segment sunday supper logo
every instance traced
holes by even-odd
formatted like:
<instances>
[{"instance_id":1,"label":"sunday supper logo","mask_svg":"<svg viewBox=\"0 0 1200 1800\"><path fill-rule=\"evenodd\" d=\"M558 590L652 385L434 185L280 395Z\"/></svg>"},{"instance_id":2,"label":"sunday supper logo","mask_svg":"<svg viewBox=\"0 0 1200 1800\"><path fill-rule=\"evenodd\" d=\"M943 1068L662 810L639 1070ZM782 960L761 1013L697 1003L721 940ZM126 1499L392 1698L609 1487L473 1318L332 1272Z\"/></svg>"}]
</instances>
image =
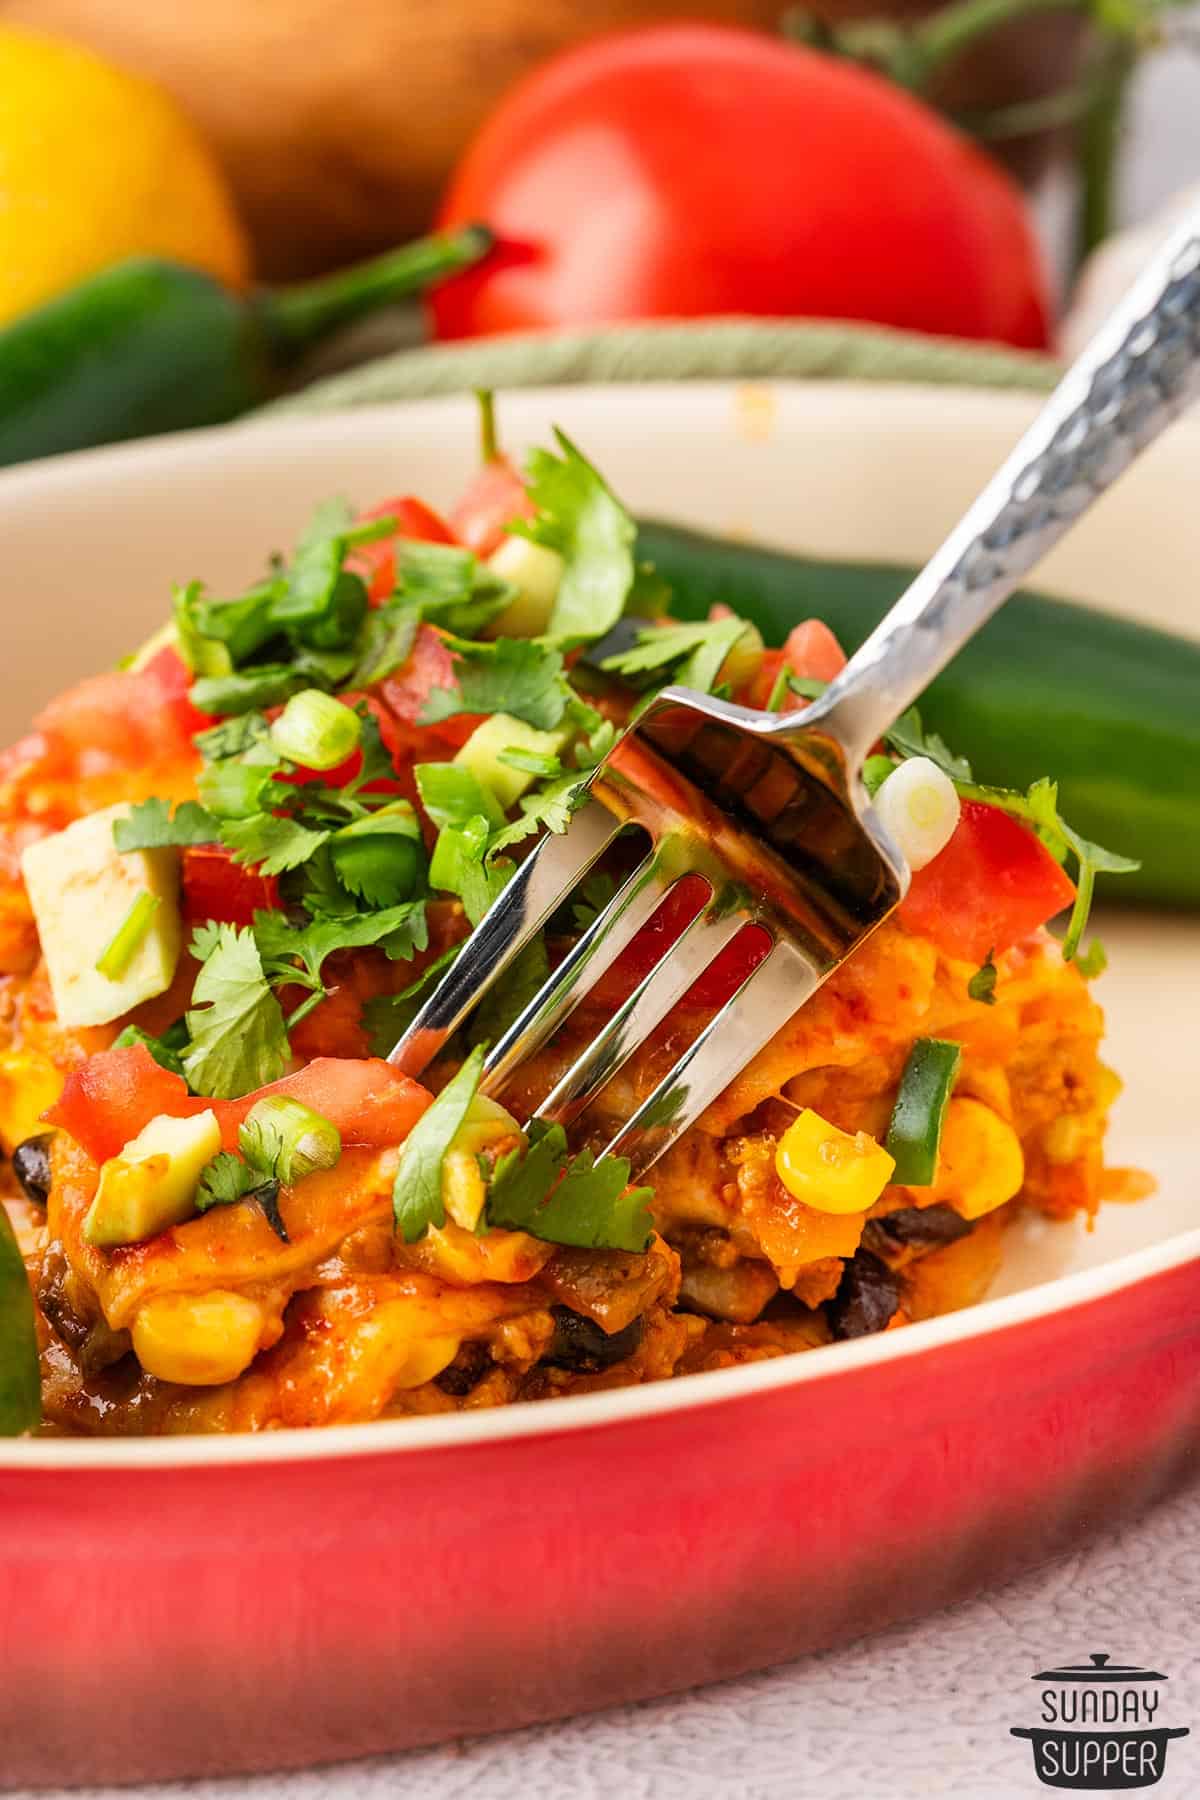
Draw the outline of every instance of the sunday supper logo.
<instances>
[{"instance_id":1,"label":"sunday supper logo","mask_svg":"<svg viewBox=\"0 0 1200 1800\"><path fill-rule=\"evenodd\" d=\"M1012 1727L1012 1735L1031 1740L1037 1778L1044 1786L1093 1792L1138 1789L1155 1785L1164 1773L1168 1741L1189 1735L1188 1727L1168 1727L1161 1720L1164 1674L1135 1665L1111 1664L1108 1653L1092 1653L1087 1664L1073 1664L1034 1673L1031 1679L1044 1684L1040 1699L1040 1723L1033 1727Z\"/></svg>"}]
</instances>

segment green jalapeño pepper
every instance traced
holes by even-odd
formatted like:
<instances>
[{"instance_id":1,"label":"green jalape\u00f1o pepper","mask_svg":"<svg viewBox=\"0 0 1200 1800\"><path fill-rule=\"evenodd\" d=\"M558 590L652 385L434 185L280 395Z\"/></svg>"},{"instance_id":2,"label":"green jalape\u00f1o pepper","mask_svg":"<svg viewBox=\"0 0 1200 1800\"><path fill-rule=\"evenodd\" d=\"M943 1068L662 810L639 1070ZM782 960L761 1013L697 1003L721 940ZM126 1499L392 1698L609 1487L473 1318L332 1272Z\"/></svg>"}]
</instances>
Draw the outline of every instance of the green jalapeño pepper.
<instances>
[{"instance_id":1,"label":"green jalape\u00f1o pepper","mask_svg":"<svg viewBox=\"0 0 1200 1800\"><path fill-rule=\"evenodd\" d=\"M333 330L475 263L491 248L492 236L484 227L434 235L346 270L287 288L234 295L207 274L162 259L134 259L115 264L0 329L0 465L125 439L230 420L271 397L305 353Z\"/></svg>"},{"instance_id":2,"label":"green jalape\u00f1o pepper","mask_svg":"<svg viewBox=\"0 0 1200 1800\"><path fill-rule=\"evenodd\" d=\"M905 1186L928 1186L934 1181L945 1112L961 1058L961 1046L955 1042L922 1037L916 1041L903 1070L885 1146L895 1163L892 1181Z\"/></svg>"},{"instance_id":3,"label":"green jalape\u00f1o pepper","mask_svg":"<svg viewBox=\"0 0 1200 1800\"><path fill-rule=\"evenodd\" d=\"M7 1211L0 1203L0 1436L18 1436L35 1428L40 1421L40 1375L33 1299L25 1267Z\"/></svg>"}]
</instances>

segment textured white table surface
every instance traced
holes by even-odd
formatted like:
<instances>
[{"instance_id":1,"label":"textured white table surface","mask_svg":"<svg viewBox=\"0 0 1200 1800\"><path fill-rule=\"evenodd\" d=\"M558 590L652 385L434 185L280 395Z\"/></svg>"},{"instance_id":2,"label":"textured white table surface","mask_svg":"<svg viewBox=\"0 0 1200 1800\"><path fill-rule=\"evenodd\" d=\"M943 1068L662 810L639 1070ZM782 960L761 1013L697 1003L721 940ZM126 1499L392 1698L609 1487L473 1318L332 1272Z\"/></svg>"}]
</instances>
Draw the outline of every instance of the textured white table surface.
<instances>
[{"instance_id":1,"label":"textured white table surface","mask_svg":"<svg viewBox=\"0 0 1200 1800\"><path fill-rule=\"evenodd\" d=\"M828 1654L686 1695L524 1731L294 1775L191 1783L140 1790L138 1800L402 1800L669 1800L816 1800L921 1800L943 1794L966 1800L1024 1800L1051 1792L1034 1778L1029 1743L1010 1737L1009 1726L1035 1722L1033 1671L1106 1649L1115 1660L1152 1666L1171 1677L1157 1722L1191 1727L1192 1736L1169 1745L1167 1774L1154 1792L1164 1800L1194 1800L1200 1793L1200 1493L1199 1487L1148 1512L1142 1519L971 1603ZM88 1800L131 1800L131 1790L85 1790Z\"/></svg>"}]
</instances>

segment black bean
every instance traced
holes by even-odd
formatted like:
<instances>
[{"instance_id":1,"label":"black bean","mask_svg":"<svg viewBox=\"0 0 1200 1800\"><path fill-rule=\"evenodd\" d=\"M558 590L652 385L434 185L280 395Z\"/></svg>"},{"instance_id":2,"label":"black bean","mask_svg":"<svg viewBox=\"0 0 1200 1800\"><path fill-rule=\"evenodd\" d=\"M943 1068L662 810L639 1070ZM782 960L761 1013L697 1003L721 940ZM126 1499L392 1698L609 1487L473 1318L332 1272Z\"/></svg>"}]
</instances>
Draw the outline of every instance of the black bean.
<instances>
[{"instance_id":1,"label":"black bean","mask_svg":"<svg viewBox=\"0 0 1200 1800\"><path fill-rule=\"evenodd\" d=\"M492 1364L492 1359L486 1347L480 1343L466 1343L460 1349L453 1361L434 1378L434 1383L443 1393L456 1398L464 1397L474 1389Z\"/></svg>"},{"instance_id":2,"label":"black bean","mask_svg":"<svg viewBox=\"0 0 1200 1800\"><path fill-rule=\"evenodd\" d=\"M41 1206L46 1204L51 1183L50 1152L52 1134L47 1133L27 1138L13 1151L12 1162L13 1170L27 1198Z\"/></svg>"},{"instance_id":3,"label":"black bean","mask_svg":"<svg viewBox=\"0 0 1200 1800\"><path fill-rule=\"evenodd\" d=\"M950 1207L941 1204L924 1208L907 1208L885 1215L874 1222L899 1244L923 1247L952 1243L973 1231L974 1221L967 1219Z\"/></svg>"},{"instance_id":4,"label":"black bean","mask_svg":"<svg viewBox=\"0 0 1200 1800\"><path fill-rule=\"evenodd\" d=\"M621 1330L610 1335L592 1320L565 1307L552 1308L555 1325L554 1336L542 1359L544 1364L581 1373L596 1373L621 1361L635 1352L644 1336L644 1317L638 1316Z\"/></svg>"},{"instance_id":5,"label":"black bean","mask_svg":"<svg viewBox=\"0 0 1200 1800\"><path fill-rule=\"evenodd\" d=\"M896 1276L885 1262L868 1250L860 1250L845 1265L837 1292L827 1304L827 1316L832 1334L837 1340L855 1338L884 1330L899 1306L899 1284Z\"/></svg>"}]
</instances>

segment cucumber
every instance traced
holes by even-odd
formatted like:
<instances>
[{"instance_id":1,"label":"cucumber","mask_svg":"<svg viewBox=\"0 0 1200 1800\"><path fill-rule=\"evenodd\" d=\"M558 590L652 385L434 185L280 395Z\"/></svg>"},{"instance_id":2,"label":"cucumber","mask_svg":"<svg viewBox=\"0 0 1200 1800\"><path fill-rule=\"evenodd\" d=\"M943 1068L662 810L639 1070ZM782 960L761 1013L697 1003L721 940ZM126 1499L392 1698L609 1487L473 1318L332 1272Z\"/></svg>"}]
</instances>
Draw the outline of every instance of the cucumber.
<instances>
[{"instance_id":1,"label":"cucumber","mask_svg":"<svg viewBox=\"0 0 1200 1800\"><path fill-rule=\"evenodd\" d=\"M1189 906L1200 904L1200 643L1093 610L1024 591L1013 597L933 683L919 702L923 721L973 764L977 780L1019 788L1046 774L1058 780L1063 813L1083 836L1141 861L1140 871L1102 880L1105 899ZM916 573L904 565L823 561L744 545L656 522L644 522L639 529L638 557L652 562L674 591L674 613L700 619L719 600L755 622L769 643L779 644L794 623L814 615L829 624L849 654L863 641Z\"/></svg>"}]
</instances>

